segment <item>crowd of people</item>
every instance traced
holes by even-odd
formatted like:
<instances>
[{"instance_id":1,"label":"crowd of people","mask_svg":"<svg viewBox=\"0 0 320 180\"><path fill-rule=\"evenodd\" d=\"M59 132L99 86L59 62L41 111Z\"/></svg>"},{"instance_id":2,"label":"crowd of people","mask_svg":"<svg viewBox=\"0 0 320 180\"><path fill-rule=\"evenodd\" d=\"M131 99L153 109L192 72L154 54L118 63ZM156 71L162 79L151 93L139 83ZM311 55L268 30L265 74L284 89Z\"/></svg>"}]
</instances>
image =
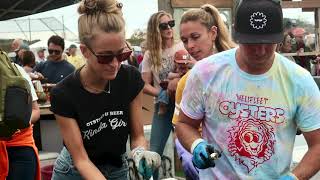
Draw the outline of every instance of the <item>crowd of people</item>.
<instances>
[{"instance_id":1,"label":"crowd of people","mask_svg":"<svg viewBox=\"0 0 320 180\"><path fill-rule=\"evenodd\" d=\"M15 179L40 180L40 168L38 152L32 136L32 126L41 116L32 80L51 84L50 100L51 108L63 138L63 148L55 162L52 176L52 180L77 179L128 179L129 172L126 147L129 136L130 154L142 179L160 179L159 169L163 153L170 133L176 134L175 145L186 179L273 179L286 180L309 179L320 170L320 124L317 118L320 114L320 92L310 73L311 68L307 56L284 56L279 53L304 52L309 46L305 44L303 28L285 29L283 25L283 16L280 2L271 0L247 0L239 1L236 7L232 35L217 8L209 4L185 12L177 25L170 13L159 11L151 15L148 22L146 40L141 43L142 54L135 56L131 44L125 40L125 20L122 14L123 4L113 0L81 0L78 10L79 47L73 44L65 50L64 39L56 35L50 37L47 43L48 47L37 49L36 56L22 39L17 39L12 42L12 50L15 54L12 61L30 84L32 97L32 114L30 118L30 127L18 131L9 139L0 139L0 179ZM144 93L155 97L150 142L145 139L142 118L142 99ZM291 168L293 146L298 128L308 143L308 150L297 167ZM180 39L176 41L174 27L178 26Z\"/></svg>"},{"instance_id":2,"label":"crowd of people","mask_svg":"<svg viewBox=\"0 0 320 180\"><path fill-rule=\"evenodd\" d=\"M319 59L320 58L314 55L306 55L303 53L309 53L315 51L315 45L316 41L314 36L315 35L308 32L302 27L297 27L296 25L289 21L285 27L284 26L284 31L283 40L279 43L278 44L277 48L277 52L285 54L288 59L292 60L293 61L302 67L308 70L311 74L315 76L320 75L319 72L320 68L316 66L318 63Z\"/></svg>"}]
</instances>

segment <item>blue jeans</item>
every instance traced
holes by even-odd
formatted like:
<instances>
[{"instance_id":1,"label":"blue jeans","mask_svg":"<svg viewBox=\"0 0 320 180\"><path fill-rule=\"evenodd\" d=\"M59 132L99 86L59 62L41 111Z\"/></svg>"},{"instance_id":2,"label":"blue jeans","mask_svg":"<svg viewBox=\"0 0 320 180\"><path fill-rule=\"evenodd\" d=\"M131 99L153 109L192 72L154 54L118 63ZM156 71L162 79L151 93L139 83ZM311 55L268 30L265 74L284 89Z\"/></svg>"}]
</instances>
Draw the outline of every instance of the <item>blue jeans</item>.
<instances>
[{"instance_id":1,"label":"blue jeans","mask_svg":"<svg viewBox=\"0 0 320 180\"><path fill-rule=\"evenodd\" d=\"M165 90L161 88L160 92L157 98L157 101L155 102L160 102L165 104L169 104L169 96L166 90Z\"/></svg>"},{"instance_id":2,"label":"blue jeans","mask_svg":"<svg viewBox=\"0 0 320 180\"><path fill-rule=\"evenodd\" d=\"M83 179L73 163L72 157L71 156L67 149L64 147L61 152L54 165L53 175L51 180L66 180L64 179L73 180L78 180ZM128 165L125 153L122 157L123 161L123 166L119 168L108 164L101 165L97 165L97 167L104 176L109 180L127 180L128 178Z\"/></svg>"},{"instance_id":3,"label":"blue jeans","mask_svg":"<svg viewBox=\"0 0 320 180\"><path fill-rule=\"evenodd\" d=\"M37 160L36 155L33 148L31 147L20 146L18 147L7 147L8 156L9 160L9 173L7 178L5 179L10 180L21 180L19 179L28 180L34 180L36 175L37 165Z\"/></svg>"},{"instance_id":4,"label":"blue jeans","mask_svg":"<svg viewBox=\"0 0 320 180\"><path fill-rule=\"evenodd\" d=\"M174 103L170 101L169 102L167 106L167 110L164 115L160 115L158 114L159 108L159 103L155 103L155 109L153 117L151 132L150 143L150 150L157 152L161 157L163 154L163 152L167 141L171 131L173 127L172 124L172 118L174 110ZM156 171L153 175L153 180L158 180L158 171Z\"/></svg>"}]
</instances>

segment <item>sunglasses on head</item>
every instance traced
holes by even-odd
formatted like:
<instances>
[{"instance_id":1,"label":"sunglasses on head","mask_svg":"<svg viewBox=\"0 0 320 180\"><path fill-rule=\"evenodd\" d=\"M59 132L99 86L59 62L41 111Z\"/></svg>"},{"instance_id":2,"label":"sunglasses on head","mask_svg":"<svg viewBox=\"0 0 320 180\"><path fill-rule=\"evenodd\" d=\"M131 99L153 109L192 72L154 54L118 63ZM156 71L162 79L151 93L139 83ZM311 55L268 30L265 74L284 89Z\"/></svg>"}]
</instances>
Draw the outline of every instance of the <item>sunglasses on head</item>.
<instances>
[{"instance_id":1,"label":"sunglasses on head","mask_svg":"<svg viewBox=\"0 0 320 180\"><path fill-rule=\"evenodd\" d=\"M97 54L92 50L90 46L86 45L90 52L96 57L99 64L108 64L112 62L114 58L116 58L118 62L122 62L128 59L132 53L132 51L128 45L126 46L131 50L124 52L120 53L115 55L116 54Z\"/></svg>"},{"instance_id":2,"label":"sunglasses on head","mask_svg":"<svg viewBox=\"0 0 320 180\"><path fill-rule=\"evenodd\" d=\"M62 52L59 50L48 49L49 54L53 54L58 55Z\"/></svg>"},{"instance_id":3,"label":"sunglasses on head","mask_svg":"<svg viewBox=\"0 0 320 180\"><path fill-rule=\"evenodd\" d=\"M170 28L168 27L173 28L175 25L175 21L174 20L170 20L172 21L168 21L167 23L160 23L159 26L160 31L161 30L166 30Z\"/></svg>"}]
</instances>

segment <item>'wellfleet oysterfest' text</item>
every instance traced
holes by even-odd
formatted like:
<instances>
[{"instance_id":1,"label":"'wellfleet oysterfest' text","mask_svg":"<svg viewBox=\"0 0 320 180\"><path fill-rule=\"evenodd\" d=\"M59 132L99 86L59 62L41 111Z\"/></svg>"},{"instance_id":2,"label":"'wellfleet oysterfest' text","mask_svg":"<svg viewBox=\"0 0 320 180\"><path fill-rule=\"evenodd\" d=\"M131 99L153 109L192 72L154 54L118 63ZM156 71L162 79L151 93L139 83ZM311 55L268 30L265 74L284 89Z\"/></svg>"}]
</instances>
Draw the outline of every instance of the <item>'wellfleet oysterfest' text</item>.
<instances>
[{"instance_id":1,"label":"'wellfleet oysterfest' text","mask_svg":"<svg viewBox=\"0 0 320 180\"><path fill-rule=\"evenodd\" d=\"M115 116L123 116L123 111L110 111L102 114L97 118L85 124L87 125L85 126L89 127L94 125L99 124L99 127L95 129L89 129L82 131L83 133L83 139L88 139L88 140L100 132L104 129L110 126L112 130L116 130L118 128L127 126L127 123ZM107 118L107 122L106 120L103 121L101 120L105 118Z\"/></svg>"}]
</instances>

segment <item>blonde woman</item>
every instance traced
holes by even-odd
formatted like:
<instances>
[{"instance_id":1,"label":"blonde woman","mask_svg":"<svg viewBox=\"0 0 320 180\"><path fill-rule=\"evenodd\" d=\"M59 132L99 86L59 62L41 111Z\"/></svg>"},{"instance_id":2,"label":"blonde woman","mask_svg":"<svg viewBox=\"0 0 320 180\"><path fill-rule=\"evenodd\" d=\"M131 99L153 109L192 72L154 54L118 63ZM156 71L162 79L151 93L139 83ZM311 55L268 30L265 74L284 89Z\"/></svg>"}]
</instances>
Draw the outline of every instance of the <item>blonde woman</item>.
<instances>
[{"instance_id":1,"label":"blonde woman","mask_svg":"<svg viewBox=\"0 0 320 180\"><path fill-rule=\"evenodd\" d=\"M169 73L174 70L174 61L173 59L175 52L183 48L182 44L174 44L174 33L172 28L174 27L175 23L170 14L164 11L159 11L151 16L148 23L147 32L147 50L144 56L142 63L142 76L145 83L144 92L157 98L161 93L168 93L163 89L161 89L160 84L166 81ZM174 104L171 100L166 108L167 110L166 112L160 115L158 113L159 107L159 103L155 103L155 110L153 118L151 133L150 145L150 149L162 155L166 143L169 135L172 129L172 125L171 120L173 114ZM159 174L155 173L153 178L158 180L158 175Z\"/></svg>"},{"instance_id":2,"label":"blonde woman","mask_svg":"<svg viewBox=\"0 0 320 180\"><path fill-rule=\"evenodd\" d=\"M78 9L80 16L78 21L80 45L80 49L86 60L86 64L58 84L51 92L51 109L54 113L62 134L64 142L64 147L54 165L53 180L76 179L89 179L128 180L128 166L126 158L126 145L129 134L133 158L140 173L146 179L150 178L154 169L159 167L161 160L159 154L147 150L141 121L142 109L142 91L144 83L138 70L134 67L120 64L131 55L132 51L125 42L125 24L121 10L122 5L113 0L83 0Z\"/></svg>"}]
</instances>

